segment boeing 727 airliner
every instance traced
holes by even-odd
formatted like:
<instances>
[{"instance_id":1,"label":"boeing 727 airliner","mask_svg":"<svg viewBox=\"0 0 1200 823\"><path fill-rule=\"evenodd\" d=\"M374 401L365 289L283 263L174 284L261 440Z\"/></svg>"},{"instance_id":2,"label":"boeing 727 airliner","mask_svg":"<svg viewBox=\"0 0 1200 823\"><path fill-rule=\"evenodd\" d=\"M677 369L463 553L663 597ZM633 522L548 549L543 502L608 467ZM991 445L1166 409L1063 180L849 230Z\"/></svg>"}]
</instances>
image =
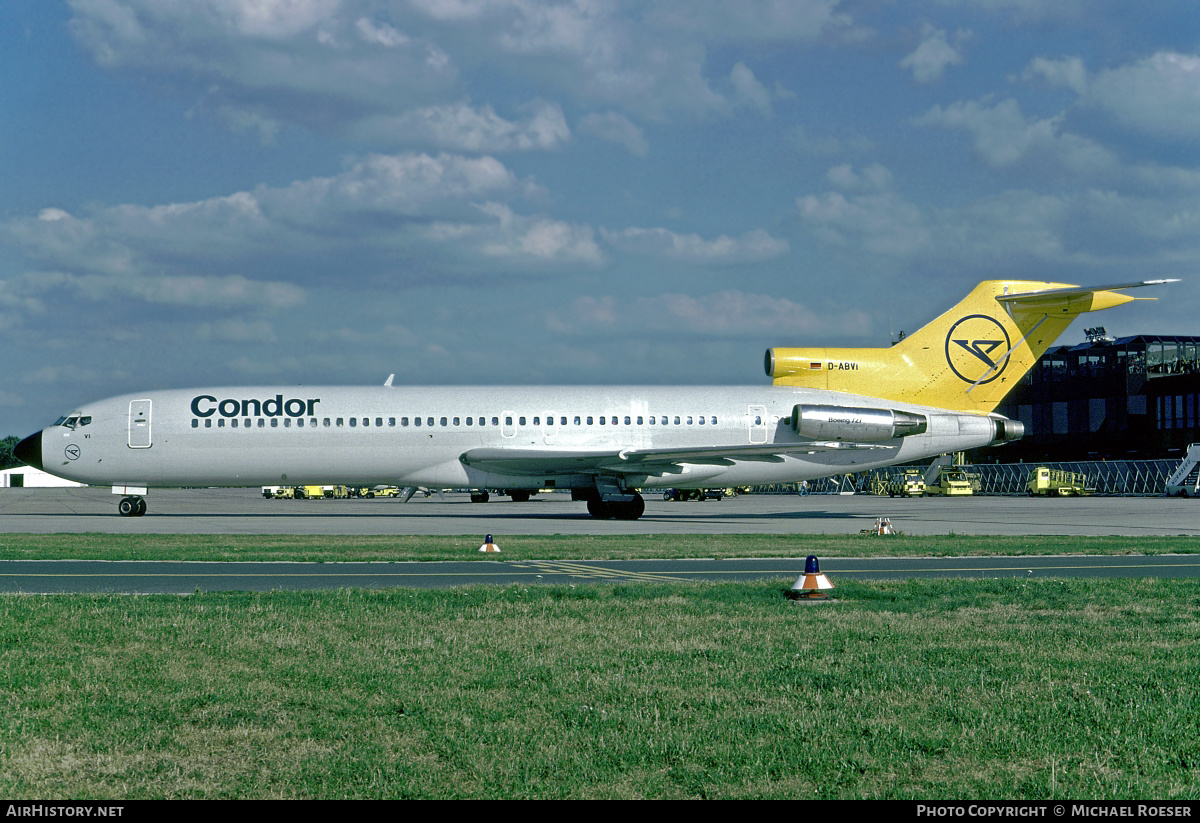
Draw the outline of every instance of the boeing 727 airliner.
<instances>
[{"instance_id":1,"label":"boeing 727 airliner","mask_svg":"<svg viewBox=\"0 0 1200 823\"><path fill-rule=\"evenodd\" d=\"M111 485L125 517L145 514L147 489L154 487L350 484L521 490L568 489L598 518L637 519L645 509L639 489L709 487L790 482L870 469L1020 439L1024 426L993 411L1012 387L1077 315L1134 300L1119 290L1173 281L1150 281L1092 288L1016 280L982 282L959 304L891 349L770 349L765 356L770 387L392 387L391 382L375 387L222 387L136 393L84 405L16 445L17 458L58 476L93 485Z\"/></svg>"}]
</instances>

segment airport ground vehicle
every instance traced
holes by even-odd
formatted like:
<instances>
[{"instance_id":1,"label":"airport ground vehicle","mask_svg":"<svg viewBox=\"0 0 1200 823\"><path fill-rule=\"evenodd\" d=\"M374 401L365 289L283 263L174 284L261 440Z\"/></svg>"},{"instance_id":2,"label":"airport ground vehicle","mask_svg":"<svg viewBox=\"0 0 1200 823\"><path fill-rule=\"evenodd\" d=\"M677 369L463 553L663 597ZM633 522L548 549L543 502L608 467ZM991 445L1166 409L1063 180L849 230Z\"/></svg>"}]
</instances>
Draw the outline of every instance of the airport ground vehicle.
<instances>
[{"instance_id":1,"label":"airport ground vehicle","mask_svg":"<svg viewBox=\"0 0 1200 823\"><path fill-rule=\"evenodd\" d=\"M936 482L926 485L925 494L931 496L967 496L972 495L980 489L979 477L971 473L961 466L942 466Z\"/></svg>"},{"instance_id":2,"label":"airport ground vehicle","mask_svg":"<svg viewBox=\"0 0 1200 823\"><path fill-rule=\"evenodd\" d=\"M881 495L886 494L891 497L923 497L926 492L926 482L920 469L906 469L902 475L889 477L881 474L875 475L872 479L871 490L872 494Z\"/></svg>"},{"instance_id":3,"label":"airport ground vehicle","mask_svg":"<svg viewBox=\"0 0 1200 823\"><path fill-rule=\"evenodd\" d=\"M695 500L699 501L710 500L721 500L733 494L728 494L726 489L720 488L709 488L707 489L669 489L664 491L663 496L664 501L678 501Z\"/></svg>"},{"instance_id":4,"label":"airport ground vehicle","mask_svg":"<svg viewBox=\"0 0 1200 823\"><path fill-rule=\"evenodd\" d=\"M1087 487L1087 478L1084 474L1043 467L1037 467L1030 473L1027 486L1029 496L1079 496L1092 494L1094 490Z\"/></svg>"}]
</instances>

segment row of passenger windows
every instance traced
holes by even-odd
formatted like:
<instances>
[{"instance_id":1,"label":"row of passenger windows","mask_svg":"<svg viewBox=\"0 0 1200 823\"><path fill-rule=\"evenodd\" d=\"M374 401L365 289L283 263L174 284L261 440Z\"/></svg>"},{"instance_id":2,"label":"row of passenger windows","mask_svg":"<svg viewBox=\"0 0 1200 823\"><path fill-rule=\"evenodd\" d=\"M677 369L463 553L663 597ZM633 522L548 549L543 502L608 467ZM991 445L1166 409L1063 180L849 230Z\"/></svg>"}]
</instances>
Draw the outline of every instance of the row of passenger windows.
<instances>
[{"instance_id":1,"label":"row of passenger windows","mask_svg":"<svg viewBox=\"0 0 1200 823\"><path fill-rule=\"evenodd\" d=\"M500 426L500 417L401 417L323 418L318 424L318 418L289 417L253 418L217 418L216 428L240 428L250 428L279 427L282 419L282 427L345 427L410 427L449 427ZM619 425L622 419L624 425L717 425L717 417L713 415L637 416L581 416L559 417L557 424L554 417L546 417L546 426ZM505 416L503 424L507 427L527 425L527 417ZM532 420L532 427L542 427L542 418L536 415ZM205 418L202 423L205 428L213 428L213 418ZM192 428L200 428L200 419L192 418Z\"/></svg>"}]
</instances>

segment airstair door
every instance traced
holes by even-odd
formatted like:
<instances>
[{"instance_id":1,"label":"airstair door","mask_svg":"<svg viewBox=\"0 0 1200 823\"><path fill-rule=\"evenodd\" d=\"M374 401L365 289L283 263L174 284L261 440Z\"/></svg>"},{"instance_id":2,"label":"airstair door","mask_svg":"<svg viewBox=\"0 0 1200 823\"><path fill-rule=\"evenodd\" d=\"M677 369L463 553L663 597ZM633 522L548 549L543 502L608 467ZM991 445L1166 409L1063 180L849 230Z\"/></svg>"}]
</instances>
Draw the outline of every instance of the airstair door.
<instances>
[{"instance_id":1,"label":"airstair door","mask_svg":"<svg viewBox=\"0 0 1200 823\"><path fill-rule=\"evenodd\" d=\"M137 449L150 448L152 444L151 425L151 411L152 401L148 399L130 401L129 407L128 440L129 447Z\"/></svg>"}]
</instances>

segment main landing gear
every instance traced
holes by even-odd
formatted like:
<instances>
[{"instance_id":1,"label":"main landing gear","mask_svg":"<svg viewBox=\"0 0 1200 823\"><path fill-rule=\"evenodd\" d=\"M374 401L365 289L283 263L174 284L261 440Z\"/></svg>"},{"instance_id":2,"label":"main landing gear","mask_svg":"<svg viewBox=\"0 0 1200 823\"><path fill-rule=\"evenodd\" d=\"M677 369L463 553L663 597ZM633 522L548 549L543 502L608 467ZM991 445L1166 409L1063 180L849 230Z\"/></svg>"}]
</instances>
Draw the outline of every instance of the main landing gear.
<instances>
[{"instance_id":1,"label":"main landing gear","mask_svg":"<svg viewBox=\"0 0 1200 823\"><path fill-rule=\"evenodd\" d=\"M597 519L636 520L645 512L645 502L641 495L634 493L631 500L625 501L604 501L598 496L589 498L587 502L589 514Z\"/></svg>"},{"instance_id":2,"label":"main landing gear","mask_svg":"<svg viewBox=\"0 0 1200 823\"><path fill-rule=\"evenodd\" d=\"M147 509L146 501L141 496L124 496L118 504L118 509L121 516L126 517L141 517L146 513Z\"/></svg>"}]
</instances>

